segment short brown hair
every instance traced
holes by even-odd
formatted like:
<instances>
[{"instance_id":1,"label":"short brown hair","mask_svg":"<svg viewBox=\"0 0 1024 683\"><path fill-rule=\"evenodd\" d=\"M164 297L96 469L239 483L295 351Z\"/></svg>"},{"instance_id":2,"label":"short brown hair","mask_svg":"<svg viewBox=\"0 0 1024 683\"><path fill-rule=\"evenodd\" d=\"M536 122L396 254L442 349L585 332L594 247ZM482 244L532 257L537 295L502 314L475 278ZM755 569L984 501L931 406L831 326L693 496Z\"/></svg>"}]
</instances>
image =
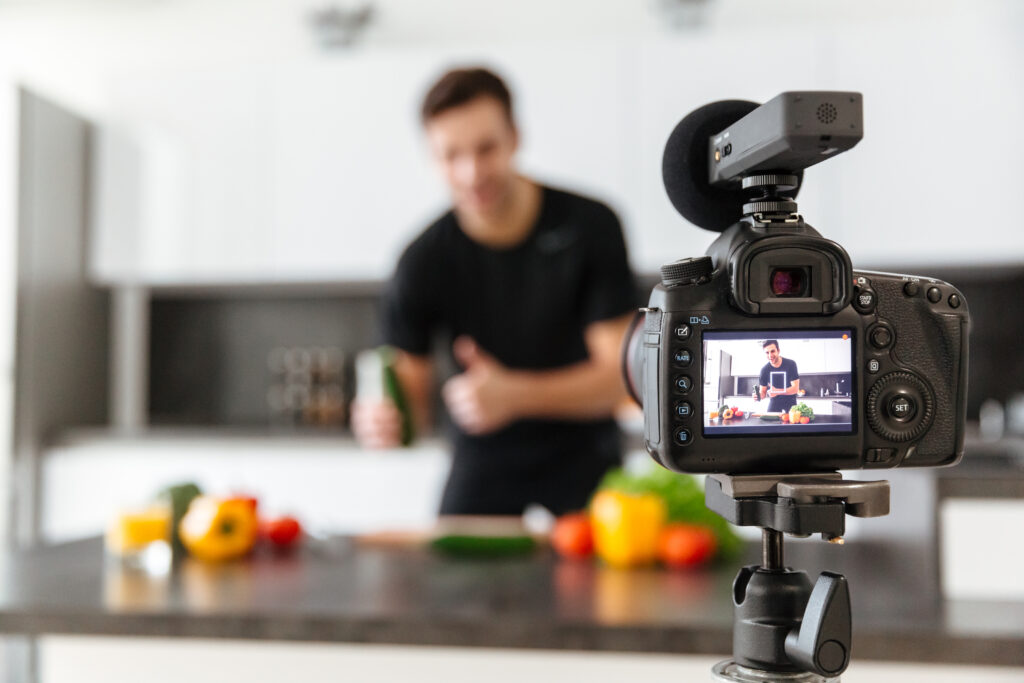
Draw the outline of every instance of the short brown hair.
<instances>
[{"instance_id":1,"label":"short brown hair","mask_svg":"<svg viewBox=\"0 0 1024 683\"><path fill-rule=\"evenodd\" d=\"M497 100L502 107L510 123L513 123L511 95L506 85L501 78L488 69L477 67L449 70L430 89L424 98L421 108L421 122L425 124L438 115L449 109L465 104L479 97L491 97Z\"/></svg>"}]
</instances>

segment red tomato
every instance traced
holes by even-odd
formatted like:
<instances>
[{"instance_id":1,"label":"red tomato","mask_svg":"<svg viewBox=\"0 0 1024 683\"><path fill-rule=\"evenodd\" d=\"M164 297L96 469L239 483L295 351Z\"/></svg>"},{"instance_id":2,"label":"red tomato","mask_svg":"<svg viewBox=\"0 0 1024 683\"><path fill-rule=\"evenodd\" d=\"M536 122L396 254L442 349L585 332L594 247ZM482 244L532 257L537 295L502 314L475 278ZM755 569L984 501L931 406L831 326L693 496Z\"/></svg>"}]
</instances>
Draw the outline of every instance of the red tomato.
<instances>
[{"instance_id":1,"label":"red tomato","mask_svg":"<svg viewBox=\"0 0 1024 683\"><path fill-rule=\"evenodd\" d=\"M552 545L559 554L565 557L576 558L589 557L594 551L593 533L589 516L584 513L571 513L557 519L551 537Z\"/></svg>"},{"instance_id":2,"label":"red tomato","mask_svg":"<svg viewBox=\"0 0 1024 683\"><path fill-rule=\"evenodd\" d=\"M697 566L706 562L712 558L717 548L717 544L714 534L705 527L682 523L672 523L665 526L659 538L659 557L664 564L671 567L690 567Z\"/></svg>"},{"instance_id":3,"label":"red tomato","mask_svg":"<svg viewBox=\"0 0 1024 683\"><path fill-rule=\"evenodd\" d=\"M298 542L302 534L302 529L300 523L293 517L286 516L280 518L269 520L262 520L260 526L261 535L269 540L275 547L282 548L286 548L291 546Z\"/></svg>"}]
</instances>

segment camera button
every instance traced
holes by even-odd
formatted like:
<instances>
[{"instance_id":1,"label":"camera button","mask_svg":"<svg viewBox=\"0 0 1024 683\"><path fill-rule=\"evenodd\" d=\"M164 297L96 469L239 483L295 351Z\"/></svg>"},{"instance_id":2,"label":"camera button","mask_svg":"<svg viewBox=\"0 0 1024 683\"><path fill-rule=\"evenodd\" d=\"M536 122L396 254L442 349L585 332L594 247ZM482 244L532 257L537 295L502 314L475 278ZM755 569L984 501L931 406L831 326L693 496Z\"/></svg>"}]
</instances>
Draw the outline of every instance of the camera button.
<instances>
[{"instance_id":1,"label":"camera button","mask_svg":"<svg viewBox=\"0 0 1024 683\"><path fill-rule=\"evenodd\" d=\"M875 448L871 449L868 449L866 453L866 462L887 462L891 460L895 453L895 449L883 448Z\"/></svg>"},{"instance_id":2,"label":"camera button","mask_svg":"<svg viewBox=\"0 0 1024 683\"><path fill-rule=\"evenodd\" d=\"M682 401L675 404L675 417L685 419L692 416L692 405L686 401Z\"/></svg>"},{"instance_id":3,"label":"camera button","mask_svg":"<svg viewBox=\"0 0 1024 683\"><path fill-rule=\"evenodd\" d=\"M691 330L690 326L686 324L682 324L675 328L675 334L677 338L684 340L688 340L691 335Z\"/></svg>"},{"instance_id":4,"label":"camera button","mask_svg":"<svg viewBox=\"0 0 1024 683\"><path fill-rule=\"evenodd\" d=\"M891 345L893 339L893 335L889 328L884 326L878 325L870 332L869 339L871 344L877 348L882 349L886 348Z\"/></svg>"},{"instance_id":5,"label":"camera button","mask_svg":"<svg viewBox=\"0 0 1024 683\"><path fill-rule=\"evenodd\" d=\"M877 299L873 290L867 289L861 289L855 293L853 303L854 307L860 314L869 314L873 312L877 303Z\"/></svg>"},{"instance_id":6,"label":"camera button","mask_svg":"<svg viewBox=\"0 0 1024 683\"><path fill-rule=\"evenodd\" d=\"M928 289L926 294L929 301L933 303L937 303L941 300L942 296L941 292L939 288L933 286Z\"/></svg>"},{"instance_id":7,"label":"camera button","mask_svg":"<svg viewBox=\"0 0 1024 683\"><path fill-rule=\"evenodd\" d=\"M957 308L961 305L961 301L960 297L956 294L952 294L948 299L948 303L951 308Z\"/></svg>"},{"instance_id":8,"label":"camera button","mask_svg":"<svg viewBox=\"0 0 1024 683\"><path fill-rule=\"evenodd\" d=\"M913 297L917 296L920 292L920 286L918 282L908 281L904 286L903 290L905 295L909 297Z\"/></svg>"},{"instance_id":9,"label":"camera button","mask_svg":"<svg viewBox=\"0 0 1024 683\"><path fill-rule=\"evenodd\" d=\"M871 374L876 374L880 369L880 364L879 360L875 359L870 359L867 364L867 372Z\"/></svg>"},{"instance_id":10,"label":"camera button","mask_svg":"<svg viewBox=\"0 0 1024 683\"><path fill-rule=\"evenodd\" d=\"M891 399L888 404L887 411L890 416L897 421L904 422L911 420L915 415L917 411L916 401L905 395L900 395Z\"/></svg>"},{"instance_id":11,"label":"camera button","mask_svg":"<svg viewBox=\"0 0 1024 683\"><path fill-rule=\"evenodd\" d=\"M674 439L677 444L684 446L690 444L693 439L692 431L684 427L677 429L674 433Z\"/></svg>"},{"instance_id":12,"label":"camera button","mask_svg":"<svg viewBox=\"0 0 1024 683\"><path fill-rule=\"evenodd\" d=\"M681 393L688 393L692 387L692 381L690 377L685 375L680 375L675 378L675 388Z\"/></svg>"},{"instance_id":13,"label":"camera button","mask_svg":"<svg viewBox=\"0 0 1024 683\"><path fill-rule=\"evenodd\" d=\"M680 367L689 367L692 362L692 354L689 349L681 348L674 351L673 356L673 360L676 365Z\"/></svg>"}]
</instances>

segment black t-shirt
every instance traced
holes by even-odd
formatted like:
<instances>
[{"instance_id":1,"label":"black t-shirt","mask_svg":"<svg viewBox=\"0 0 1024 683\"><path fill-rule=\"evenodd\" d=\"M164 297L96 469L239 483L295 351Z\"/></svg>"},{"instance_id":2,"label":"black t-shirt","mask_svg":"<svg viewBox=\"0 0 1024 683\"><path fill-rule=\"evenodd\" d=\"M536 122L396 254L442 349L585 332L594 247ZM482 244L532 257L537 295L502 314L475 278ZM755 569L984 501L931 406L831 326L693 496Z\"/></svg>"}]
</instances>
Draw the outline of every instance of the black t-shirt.
<instances>
[{"instance_id":1,"label":"black t-shirt","mask_svg":"<svg viewBox=\"0 0 1024 683\"><path fill-rule=\"evenodd\" d=\"M766 387L773 387L777 389L788 389L792 382L799 379L799 374L796 363L792 359L782 358L781 365L777 368L768 363L761 369L759 384ZM796 404L796 395L774 396L769 401L768 412L786 411Z\"/></svg>"},{"instance_id":2,"label":"black t-shirt","mask_svg":"<svg viewBox=\"0 0 1024 683\"><path fill-rule=\"evenodd\" d=\"M583 361L588 357L583 334L588 324L622 315L637 307L636 293L619 220L606 205L577 195L544 187L540 212L533 230L522 243L507 249L494 249L475 242L464 233L450 210L406 247L385 296L383 310L383 341L417 355L427 354L440 332L451 353L451 341L466 334L508 368L537 370L552 369ZM543 471L544 462L569 455L615 459L620 457L617 428L612 420L580 421L530 419L518 421L495 433L473 437L453 426L456 463L462 458L486 458L495 467L509 467L509 473L529 476Z\"/></svg>"}]
</instances>

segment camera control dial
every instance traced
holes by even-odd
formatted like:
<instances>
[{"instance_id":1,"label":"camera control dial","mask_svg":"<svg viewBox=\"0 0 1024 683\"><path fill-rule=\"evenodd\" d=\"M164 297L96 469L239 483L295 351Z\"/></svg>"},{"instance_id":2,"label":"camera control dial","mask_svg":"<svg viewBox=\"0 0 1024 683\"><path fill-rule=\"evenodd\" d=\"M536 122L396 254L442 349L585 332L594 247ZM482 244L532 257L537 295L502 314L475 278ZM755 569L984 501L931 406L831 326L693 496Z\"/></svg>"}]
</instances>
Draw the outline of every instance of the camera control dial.
<instances>
[{"instance_id":1,"label":"camera control dial","mask_svg":"<svg viewBox=\"0 0 1024 683\"><path fill-rule=\"evenodd\" d=\"M894 442L906 442L922 436L929 427L934 416L934 401L931 390L920 378L909 372L901 372L888 373L878 380L870 389L867 399L866 411L868 422L874 432L886 440Z\"/></svg>"},{"instance_id":2,"label":"camera control dial","mask_svg":"<svg viewBox=\"0 0 1024 683\"><path fill-rule=\"evenodd\" d=\"M712 259L707 256L688 258L661 266L662 283L665 287L669 287L706 282L713 275L714 268Z\"/></svg>"}]
</instances>

